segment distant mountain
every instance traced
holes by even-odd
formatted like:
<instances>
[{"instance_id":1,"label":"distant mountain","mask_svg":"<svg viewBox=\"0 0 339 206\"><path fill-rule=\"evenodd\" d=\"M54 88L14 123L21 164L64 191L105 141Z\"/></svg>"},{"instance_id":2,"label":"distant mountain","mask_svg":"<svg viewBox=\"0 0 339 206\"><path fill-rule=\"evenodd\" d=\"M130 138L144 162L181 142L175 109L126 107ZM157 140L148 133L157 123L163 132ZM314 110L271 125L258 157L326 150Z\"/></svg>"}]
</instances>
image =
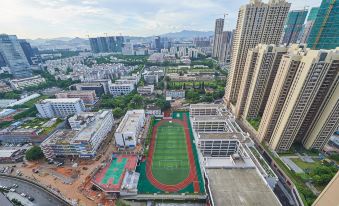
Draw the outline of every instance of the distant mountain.
<instances>
[{"instance_id":1,"label":"distant mountain","mask_svg":"<svg viewBox=\"0 0 339 206\"><path fill-rule=\"evenodd\" d=\"M182 30L184 31L176 32L166 33L159 36L164 37L180 39L191 39L195 37L206 37L213 36L214 32L212 31L204 31L186 30Z\"/></svg>"}]
</instances>

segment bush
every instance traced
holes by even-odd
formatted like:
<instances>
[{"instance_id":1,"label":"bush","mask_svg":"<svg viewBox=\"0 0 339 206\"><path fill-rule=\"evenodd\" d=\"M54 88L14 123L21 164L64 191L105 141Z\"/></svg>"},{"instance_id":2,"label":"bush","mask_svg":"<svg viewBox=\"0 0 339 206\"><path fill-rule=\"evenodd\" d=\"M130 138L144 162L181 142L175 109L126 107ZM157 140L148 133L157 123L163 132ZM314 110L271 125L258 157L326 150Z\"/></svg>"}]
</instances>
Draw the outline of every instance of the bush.
<instances>
[{"instance_id":1,"label":"bush","mask_svg":"<svg viewBox=\"0 0 339 206\"><path fill-rule=\"evenodd\" d=\"M33 146L33 147L27 150L25 155L27 160L29 161L33 161L41 159L45 156L44 155L40 147L38 146Z\"/></svg>"}]
</instances>

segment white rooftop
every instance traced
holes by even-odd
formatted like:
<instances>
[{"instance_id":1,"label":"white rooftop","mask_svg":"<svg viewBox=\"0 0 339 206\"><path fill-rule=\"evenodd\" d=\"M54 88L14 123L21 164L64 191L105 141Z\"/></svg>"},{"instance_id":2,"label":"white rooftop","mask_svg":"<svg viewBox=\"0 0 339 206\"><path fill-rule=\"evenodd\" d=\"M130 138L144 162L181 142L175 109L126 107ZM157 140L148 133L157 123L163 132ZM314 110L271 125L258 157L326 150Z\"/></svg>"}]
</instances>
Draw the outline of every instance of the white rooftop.
<instances>
[{"instance_id":1,"label":"white rooftop","mask_svg":"<svg viewBox=\"0 0 339 206\"><path fill-rule=\"evenodd\" d=\"M80 98L60 98L58 99L46 99L41 101L41 103L75 103L81 100Z\"/></svg>"},{"instance_id":2,"label":"white rooftop","mask_svg":"<svg viewBox=\"0 0 339 206\"><path fill-rule=\"evenodd\" d=\"M8 150L0 150L0 157L2 158L6 158L11 157L13 153L17 151L17 149L10 149Z\"/></svg>"},{"instance_id":3,"label":"white rooftop","mask_svg":"<svg viewBox=\"0 0 339 206\"><path fill-rule=\"evenodd\" d=\"M143 116L145 115L145 111L143 110L131 110L127 112L124 117L116 131L117 132L131 132L135 131L135 129L138 123L139 118L143 115Z\"/></svg>"}]
</instances>

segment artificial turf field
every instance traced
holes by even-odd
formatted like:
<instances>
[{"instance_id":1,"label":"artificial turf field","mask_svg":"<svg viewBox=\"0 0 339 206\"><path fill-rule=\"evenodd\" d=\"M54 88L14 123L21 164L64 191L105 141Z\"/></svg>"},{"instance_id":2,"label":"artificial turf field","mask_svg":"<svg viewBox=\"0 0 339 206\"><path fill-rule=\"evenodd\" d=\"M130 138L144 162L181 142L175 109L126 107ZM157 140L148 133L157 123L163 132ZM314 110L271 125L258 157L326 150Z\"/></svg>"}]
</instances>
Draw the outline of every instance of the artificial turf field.
<instances>
[{"instance_id":1,"label":"artificial turf field","mask_svg":"<svg viewBox=\"0 0 339 206\"><path fill-rule=\"evenodd\" d=\"M152 169L154 177L160 182L162 183L171 185L179 183L185 179L189 174L190 169L185 136L184 127L178 123L169 121L164 123L158 127L156 138L156 142L154 150L153 159Z\"/></svg>"},{"instance_id":2,"label":"artificial turf field","mask_svg":"<svg viewBox=\"0 0 339 206\"><path fill-rule=\"evenodd\" d=\"M142 194L167 193L178 193L201 194L205 193L203 180L199 164L198 156L194 141L193 132L190 124L188 112L174 112L172 115L173 119L169 119L155 120L151 135L152 135L147 155L137 168L136 171L140 173L140 176L138 184L138 193Z\"/></svg>"}]
</instances>

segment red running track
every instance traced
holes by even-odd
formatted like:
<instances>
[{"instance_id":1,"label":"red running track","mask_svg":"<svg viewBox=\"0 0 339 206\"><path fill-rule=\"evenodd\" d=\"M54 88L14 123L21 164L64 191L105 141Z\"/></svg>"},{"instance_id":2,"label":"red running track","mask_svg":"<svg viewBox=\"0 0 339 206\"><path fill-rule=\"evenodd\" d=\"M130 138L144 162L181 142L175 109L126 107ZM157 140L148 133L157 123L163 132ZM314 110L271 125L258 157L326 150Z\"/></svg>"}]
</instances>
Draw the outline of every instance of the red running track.
<instances>
[{"instance_id":1,"label":"red running track","mask_svg":"<svg viewBox=\"0 0 339 206\"><path fill-rule=\"evenodd\" d=\"M153 185L159 189L168 192L176 192L183 189L189 185L189 184L193 183L194 191L195 193L199 193L200 191L196 170L196 167L193 153L188 124L187 123L187 117L185 113L184 116L183 120L174 119L170 120L164 120L164 119L159 122L153 127L151 143L150 144L149 154L147 159L146 166L146 175L148 179L151 183ZM190 171L188 177L181 182L177 184L173 185L164 184L158 181L154 176L152 170L153 159L154 149L156 138L157 130L159 126L168 121L172 121L180 124L184 127L186 140L187 149L189 158L190 166Z\"/></svg>"}]
</instances>

